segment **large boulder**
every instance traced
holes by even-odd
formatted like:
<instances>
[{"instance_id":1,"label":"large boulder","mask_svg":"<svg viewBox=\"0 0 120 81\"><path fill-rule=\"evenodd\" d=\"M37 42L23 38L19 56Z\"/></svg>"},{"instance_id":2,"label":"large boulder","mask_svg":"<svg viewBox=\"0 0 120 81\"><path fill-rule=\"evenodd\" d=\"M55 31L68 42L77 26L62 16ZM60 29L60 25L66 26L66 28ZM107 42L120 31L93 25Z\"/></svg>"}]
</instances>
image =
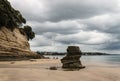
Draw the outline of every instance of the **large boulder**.
<instances>
[{"instance_id":1,"label":"large boulder","mask_svg":"<svg viewBox=\"0 0 120 81\"><path fill-rule=\"evenodd\" d=\"M81 69L86 67L82 66L80 59L80 58L82 54L82 53L79 48L78 46L68 46L67 50L67 54L63 59L62 57L61 61L63 64L62 68L75 69Z\"/></svg>"}]
</instances>

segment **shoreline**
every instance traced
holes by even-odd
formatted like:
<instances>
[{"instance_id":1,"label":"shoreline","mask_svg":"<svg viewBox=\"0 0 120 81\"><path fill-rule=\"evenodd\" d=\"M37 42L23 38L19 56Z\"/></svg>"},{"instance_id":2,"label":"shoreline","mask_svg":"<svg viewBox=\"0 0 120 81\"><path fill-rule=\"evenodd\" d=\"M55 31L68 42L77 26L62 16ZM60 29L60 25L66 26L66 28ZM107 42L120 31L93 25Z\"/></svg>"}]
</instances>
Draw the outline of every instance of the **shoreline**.
<instances>
[{"instance_id":1,"label":"shoreline","mask_svg":"<svg viewBox=\"0 0 120 81\"><path fill-rule=\"evenodd\" d=\"M22 56L18 55L0 55L0 61L20 61L24 60L37 59L45 59L45 57L41 55L35 54L33 55L20 55Z\"/></svg>"},{"instance_id":2,"label":"shoreline","mask_svg":"<svg viewBox=\"0 0 120 81\"><path fill-rule=\"evenodd\" d=\"M36 59L32 61L31 60L17 61L0 61L0 81L119 81L120 79L120 67L117 67L114 65L102 63L92 62L81 61L83 62L81 63L87 67L85 69L81 69L77 71L65 71L60 68L62 65L60 61L60 59ZM59 70L52 70L48 69L52 66L60 67L57 69Z\"/></svg>"}]
</instances>

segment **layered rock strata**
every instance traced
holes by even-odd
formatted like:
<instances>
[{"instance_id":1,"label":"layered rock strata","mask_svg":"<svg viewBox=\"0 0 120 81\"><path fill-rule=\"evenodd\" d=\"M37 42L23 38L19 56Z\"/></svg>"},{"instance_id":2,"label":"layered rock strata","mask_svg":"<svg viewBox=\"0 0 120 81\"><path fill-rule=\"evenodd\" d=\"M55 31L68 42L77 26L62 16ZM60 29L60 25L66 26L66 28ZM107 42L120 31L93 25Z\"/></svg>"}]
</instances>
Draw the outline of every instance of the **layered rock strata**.
<instances>
[{"instance_id":1,"label":"layered rock strata","mask_svg":"<svg viewBox=\"0 0 120 81\"><path fill-rule=\"evenodd\" d=\"M2 27L0 31L0 60L8 60L13 58L17 59L21 59L36 58L42 58L44 57L35 53L30 50L30 46L27 39L25 35L21 34L21 33L19 29L20 28L16 28L12 31L6 28L7 27Z\"/></svg>"},{"instance_id":2,"label":"layered rock strata","mask_svg":"<svg viewBox=\"0 0 120 81\"><path fill-rule=\"evenodd\" d=\"M81 69L86 67L82 65L80 59L80 58L82 54L82 53L79 48L78 46L68 46L67 51L67 55L63 58L61 59L62 65L63 63L62 68L75 69Z\"/></svg>"}]
</instances>

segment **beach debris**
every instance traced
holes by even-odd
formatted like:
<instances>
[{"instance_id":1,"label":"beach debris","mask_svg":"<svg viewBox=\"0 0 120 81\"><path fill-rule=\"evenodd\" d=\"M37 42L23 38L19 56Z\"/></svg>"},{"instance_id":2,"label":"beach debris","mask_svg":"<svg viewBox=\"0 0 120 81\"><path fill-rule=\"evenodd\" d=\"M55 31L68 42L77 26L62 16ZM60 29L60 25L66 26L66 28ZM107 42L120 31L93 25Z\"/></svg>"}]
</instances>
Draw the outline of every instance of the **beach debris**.
<instances>
[{"instance_id":1,"label":"beach debris","mask_svg":"<svg viewBox=\"0 0 120 81\"><path fill-rule=\"evenodd\" d=\"M58 57L55 58L58 59Z\"/></svg>"},{"instance_id":2,"label":"beach debris","mask_svg":"<svg viewBox=\"0 0 120 81\"><path fill-rule=\"evenodd\" d=\"M9 64L15 64L15 61L13 61Z\"/></svg>"},{"instance_id":3,"label":"beach debris","mask_svg":"<svg viewBox=\"0 0 120 81\"><path fill-rule=\"evenodd\" d=\"M52 66L48 69L53 70L57 70L57 67L56 66Z\"/></svg>"},{"instance_id":4,"label":"beach debris","mask_svg":"<svg viewBox=\"0 0 120 81\"><path fill-rule=\"evenodd\" d=\"M34 59L30 59L31 62L36 62L38 60Z\"/></svg>"},{"instance_id":5,"label":"beach debris","mask_svg":"<svg viewBox=\"0 0 120 81\"><path fill-rule=\"evenodd\" d=\"M80 58L82 54L82 52L81 52L79 47L77 46L68 46L67 51L67 55L61 59L61 61L62 65L63 63L62 68L69 69L76 69L78 70L81 69L86 67L82 65L80 59Z\"/></svg>"},{"instance_id":6,"label":"beach debris","mask_svg":"<svg viewBox=\"0 0 120 81\"><path fill-rule=\"evenodd\" d=\"M55 57L52 58L55 59Z\"/></svg>"},{"instance_id":7,"label":"beach debris","mask_svg":"<svg viewBox=\"0 0 120 81\"><path fill-rule=\"evenodd\" d=\"M46 57L43 59L50 59L50 57Z\"/></svg>"},{"instance_id":8,"label":"beach debris","mask_svg":"<svg viewBox=\"0 0 120 81\"><path fill-rule=\"evenodd\" d=\"M53 57L53 59L58 59L58 57Z\"/></svg>"}]
</instances>

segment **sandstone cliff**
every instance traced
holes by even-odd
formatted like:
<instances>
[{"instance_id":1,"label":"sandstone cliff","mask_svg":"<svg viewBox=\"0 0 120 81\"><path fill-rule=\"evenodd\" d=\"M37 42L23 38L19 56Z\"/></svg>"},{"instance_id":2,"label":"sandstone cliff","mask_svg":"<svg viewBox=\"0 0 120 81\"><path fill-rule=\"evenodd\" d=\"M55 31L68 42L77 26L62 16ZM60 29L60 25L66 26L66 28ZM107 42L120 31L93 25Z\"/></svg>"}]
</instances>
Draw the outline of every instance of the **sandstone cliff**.
<instances>
[{"instance_id":1,"label":"sandstone cliff","mask_svg":"<svg viewBox=\"0 0 120 81\"><path fill-rule=\"evenodd\" d=\"M43 56L39 55L38 55L30 50L30 46L26 37L26 35L21 34L20 30L18 29L20 28L16 28L12 31L6 28L7 27L2 27L0 30L0 60L4 60L15 59L22 59L37 58L43 58Z\"/></svg>"},{"instance_id":2,"label":"sandstone cliff","mask_svg":"<svg viewBox=\"0 0 120 81\"><path fill-rule=\"evenodd\" d=\"M17 10L14 9L8 1L9 0L0 0L0 60L6 60L17 59L15 60L21 59L38 58L43 58L43 56L41 55L39 55L35 53L30 50L30 46L28 42L30 40L28 39L33 39L35 37L35 33L33 32L31 27L27 25L22 28L20 28L23 23L25 24L26 22L25 18L22 17L21 13Z\"/></svg>"}]
</instances>

